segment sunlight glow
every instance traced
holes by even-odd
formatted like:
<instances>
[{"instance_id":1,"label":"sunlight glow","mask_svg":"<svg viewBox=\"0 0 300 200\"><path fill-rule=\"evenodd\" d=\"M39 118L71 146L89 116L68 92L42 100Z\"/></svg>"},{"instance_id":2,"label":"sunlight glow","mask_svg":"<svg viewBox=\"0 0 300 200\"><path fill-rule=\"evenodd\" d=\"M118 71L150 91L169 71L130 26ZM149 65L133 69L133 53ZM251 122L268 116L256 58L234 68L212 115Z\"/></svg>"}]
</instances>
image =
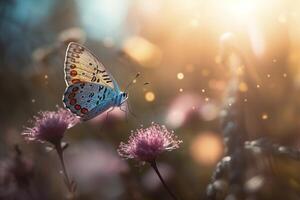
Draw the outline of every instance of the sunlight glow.
<instances>
[{"instance_id":1,"label":"sunlight glow","mask_svg":"<svg viewBox=\"0 0 300 200\"><path fill-rule=\"evenodd\" d=\"M230 0L228 1L218 1L220 4L221 9L223 8L228 14L237 17L236 20L241 21L239 22L253 21L260 10L265 10L271 6L269 5L274 5L275 1L273 0L267 0L263 1L259 0Z\"/></svg>"},{"instance_id":2,"label":"sunlight glow","mask_svg":"<svg viewBox=\"0 0 300 200\"><path fill-rule=\"evenodd\" d=\"M253 22L248 25L248 33L250 40L251 44L254 54L258 57L262 56L265 52L265 39L262 30L259 29L257 24Z\"/></svg>"},{"instance_id":3,"label":"sunlight glow","mask_svg":"<svg viewBox=\"0 0 300 200\"><path fill-rule=\"evenodd\" d=\"M143 66L148 67L153 67L159 64L159 63L161 59L161 53L158 47L153 44L144 38L138 36L134 36L125 40L123 44L123 51L131 58Z\"/></svg>"},{"instance_id":4,"label":"sunlight glow","mask_svg":"<svg viewBox=\"0 0 300 200\"><path fill-rule=\"evenodd\" d=\"M194 139L190 149L191 156L195 159L194 160L200 164L207 165L211 165L216 163L222 154L223 152L223 146L222 141L219 135L216 134L211 132L205 132L201 133Z\"/></svg>"},{"instance_id":5,"label":"sunlight glow","mask_svg":"<svg viewBox=\"0 0 300 200\"><path fill-rule=\"evenodd\" d=\"M269 117L267 113L263 113L261 116L261 117L263 120L267 120Z\"/></svg>"},{"instance_id":6,"label":"sunlight glow","mask_svg":"<svg viewBox=\"0 0 300 200\"><path fill-rule=\"evenodd\" d=\"M232 4L228 4L229 8L232 12L242 16L243 15L247 15L254 12L258 3L257 0L255 3L255 0L241 0L237 1L232 1Z\"/></svg>"}]
</instances>

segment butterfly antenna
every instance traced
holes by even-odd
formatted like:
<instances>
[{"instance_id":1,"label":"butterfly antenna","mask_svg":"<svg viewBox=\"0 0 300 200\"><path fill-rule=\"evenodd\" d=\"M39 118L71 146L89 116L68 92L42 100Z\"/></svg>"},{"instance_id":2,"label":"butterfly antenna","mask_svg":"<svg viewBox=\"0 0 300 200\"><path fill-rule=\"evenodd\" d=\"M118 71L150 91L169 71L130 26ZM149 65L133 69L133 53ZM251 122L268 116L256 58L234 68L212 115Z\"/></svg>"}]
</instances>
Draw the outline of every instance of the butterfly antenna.
<instances>
[{"instance_id":1,"label":"butterfly antenna","mask_svg":"<svg viewBox=\"0 0 300 200\"><path fill-rule=\"evenodd\" d=\"M138 72L132 81L126 86L125 91L126 92L127 92L131 85L135 83L137 78L140 76L140 72Z\"/></svg>"}]
</instances>

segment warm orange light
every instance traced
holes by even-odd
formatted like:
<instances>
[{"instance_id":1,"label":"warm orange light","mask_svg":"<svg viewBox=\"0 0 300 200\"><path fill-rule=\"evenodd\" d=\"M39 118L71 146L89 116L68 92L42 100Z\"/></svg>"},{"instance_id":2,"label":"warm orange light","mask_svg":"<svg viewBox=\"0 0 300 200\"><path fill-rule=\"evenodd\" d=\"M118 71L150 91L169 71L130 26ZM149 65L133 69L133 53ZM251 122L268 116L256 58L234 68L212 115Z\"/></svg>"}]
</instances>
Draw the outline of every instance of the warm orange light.
<instances>
[{"instance_id":1,"label":"warm orange light","mask_svg":"<svg viewBox=\"0 0 300 200\"><path fill-rule=\"evenodd\" d=\"M182 80L184 78L184 74L180 72L180 73L177 74L177 78L180 80Z\"/></svg>"},{"instance_id":2,"label":"warm orange light","mask_svg":"<svg viewBox=\"0 0 300 200\"><path fill-rule=\"evenodd\" d=\"M194 72L195 68L195 66L191 64L189 64L185 66L186 71L192 73L190 72Z\"/></svg>"},{"instance_id":3,"label":"warm orange light","mask_svg":"<svg viewBox=\"0 0 300 200\"><path fill-rule=\"evenodd\" d=\"M151 102L155 100L155 94L153 92L149 91L150 92L146 92L145 97L146 101Z\"/></svg>"},{"instance_id":4,"label":"warm orange light","mask_svg":"<svg viewBox=\"0 0 300 200\"><path fill-rule=\"evenodd\" d=\"M287 76L287 74L285 73L283 73L283 77L286 78Z\"/></svg>"},{"instance_id":5,"label":"warm orange light","mask_svg":"<svg viewBox=\"0 0 300 200\"><path fill-rule=\"evenodd\" d=\"M137 36L133 36L135 37L131 37L124 42L123 47L123 51L131 58L143 66L148 67L153 67L158 65L161 59L161 52L158 47L153 44L144 38Z\"/></svg>"},{"instance_id":6,"label":"warm orange light","mask_svg":"<svg viewBox=\"0 0 300 200\"><path fill-rule=\"evenodd\" d=\"M212 165L216 163L221 156L223 152L223 146L222 141L220 136L214 133L210 132L205 132L201 133L194 139L192 144L190 148L190 153L194 160L199 163L205 165Z\"/></svg>"},{"instance_id":7,"label":"warm orange light","mask_svg":"<svg viewBox=\"0 0 300 200\"><path fill-rule=\"evenodd\" d=\"M254 15L256 15L258 11L262 10L263 9L268 9L270 5L275 3L274 0L267 0L263 1L259 0L231 0L227 1L217 1L219 5L219 9L227 13L232 16L227 16L230 17L234 17L238 18L237 21L244 23L250 22L254 19Z\"/></svg>"},{"instance_id":8,"label":"warm orange light","mask_svg":"<svg viewBox=\"0 0 300 200\"><path fill-rule=\"evenodd\" d=\"M241 82L239 85L239 89L241 92L245 92L248 91L248 87L246 83L245 82Z\"/></svg>"},{"instance_id":9,"label":"warm orange light","mask_svg":"<svg viewBox=\"0 0 300 200\"><path fill-rule=\"evenodd\" d=\"M263 113L261 116L261 117L263 120L267 120L269 117L267 113Z\"/></svg>"}]
</instances>

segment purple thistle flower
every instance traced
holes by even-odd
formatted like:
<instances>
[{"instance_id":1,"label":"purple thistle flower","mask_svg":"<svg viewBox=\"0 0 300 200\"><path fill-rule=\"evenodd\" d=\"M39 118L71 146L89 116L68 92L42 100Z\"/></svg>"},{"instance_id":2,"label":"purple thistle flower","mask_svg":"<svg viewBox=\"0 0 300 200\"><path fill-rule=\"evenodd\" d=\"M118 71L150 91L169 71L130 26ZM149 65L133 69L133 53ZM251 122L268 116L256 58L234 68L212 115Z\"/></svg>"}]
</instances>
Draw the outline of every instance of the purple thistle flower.
<instances>
[{"instance_id":1,"label":"purple thistle flower","mask_svg":"<svg viewBox=\"0 0 300 200\"><path fill-rule=\"evenodd\" d=\"M49 111L39 112L37 116L34 116L34 120L32 121L33 127L26 127L23 133L22 134L25 138L26 140L31 141L37 141L44 142L46 141L56 145L60 144L61 140L65 134L66 130L72 127L77 124L80 120L74 115L69 111L59 107L57 111Z\"/></svg>"},{"instance_id":2,"label":"purple thistle flower","mask_svg":"<svg viewBox=\"0 0 300 200\"><path fill-rule=\"evenodd\" d=\"M168 131L166 127L155 123L152 123L151 127L145 128L137 129L135 133L132 133L127 144L121 142L119 147L118 152L120 156L129 159L135 159L141 161L151 162L155 161L156 157L165 151L171 151L175 149L179 148L179 144L183 142L177 139L177 136L173 134L173 132Z\"/></svg>"}]
</instances>

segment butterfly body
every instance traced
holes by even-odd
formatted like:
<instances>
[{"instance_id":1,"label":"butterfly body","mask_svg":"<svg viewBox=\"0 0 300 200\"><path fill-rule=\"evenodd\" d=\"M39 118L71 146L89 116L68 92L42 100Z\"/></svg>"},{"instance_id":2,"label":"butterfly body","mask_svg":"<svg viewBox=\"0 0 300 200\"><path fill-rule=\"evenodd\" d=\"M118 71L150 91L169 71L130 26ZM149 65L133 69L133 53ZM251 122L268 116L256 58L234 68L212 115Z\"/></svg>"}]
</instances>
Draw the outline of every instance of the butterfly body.
<instances>
[{"instance_id":1,"label":"butterfly body","mask_svg":"<svg viewBox=\"0 0 300 200\"><path fill-rule=\"evenodd\" d=\"M63 96L63 102L66 108L78 116L83 120L88 120L106 111L111 108L120 107L126 101L128 97L127 93L123 92L119 89L118 85L111 75L107 71L105 68L91 52L81 45L73 42L68 45L65 61L65 78L67 87Z\"/></svg>"}]
</instances>

